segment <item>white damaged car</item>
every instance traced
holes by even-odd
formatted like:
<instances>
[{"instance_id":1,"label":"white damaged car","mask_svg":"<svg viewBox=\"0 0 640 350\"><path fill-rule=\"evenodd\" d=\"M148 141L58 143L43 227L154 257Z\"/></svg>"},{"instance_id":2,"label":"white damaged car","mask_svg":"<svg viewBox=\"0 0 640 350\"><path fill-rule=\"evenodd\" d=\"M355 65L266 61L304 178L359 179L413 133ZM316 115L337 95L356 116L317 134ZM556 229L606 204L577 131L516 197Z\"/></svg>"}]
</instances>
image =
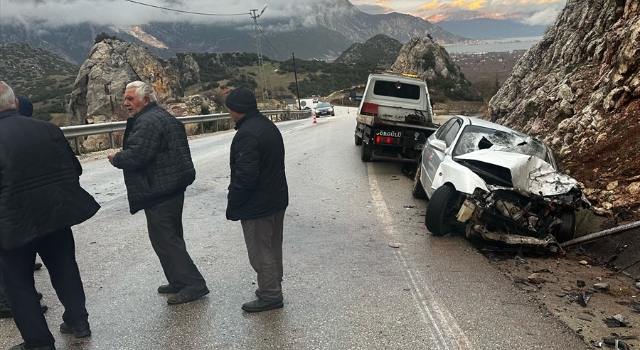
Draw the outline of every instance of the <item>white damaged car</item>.
<instances>
[{"instance_id":1,"label":"white damaged car","mask_svg":"<svg viewBox=\"0 0 640 350\"><path fill-rule=\"evenodd\" d=\"M425 219L426 228L436 236L446 235L457 227L465 229L467 236L479 235L488 240L520 245L549 247L555 250L558 244L573 238L575 230L575 214L578 209L590 206L576 180L558 171L558 166L551 149L541 141L503 126L473 117L454 116L429 137L426 143L415 175L412 193L417 198L429 198Z\"/></svg>"}]
</instances>

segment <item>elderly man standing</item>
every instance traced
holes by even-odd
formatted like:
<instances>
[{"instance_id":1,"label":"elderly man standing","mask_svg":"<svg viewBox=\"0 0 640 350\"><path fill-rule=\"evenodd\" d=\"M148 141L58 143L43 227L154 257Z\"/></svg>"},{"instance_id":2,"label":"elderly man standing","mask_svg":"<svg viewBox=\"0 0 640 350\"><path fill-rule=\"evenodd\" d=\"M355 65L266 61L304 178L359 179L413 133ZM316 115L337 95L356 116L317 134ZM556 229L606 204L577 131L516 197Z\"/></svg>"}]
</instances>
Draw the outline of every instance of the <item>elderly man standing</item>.
<instances>
[{"instance_id":1,"label":"elderly man standing","mask_svg":"<svg viewBox=\"0 0 640 350\"><path fill-rule=\"evenodd\" d=\"M39 254L50 275L51 282L65 310L60 328L61 333L69 333L79 338L91 335L85 303L84 291L75 257L75 245L71 227L91 218L101 207L78 183L82 168L60 129L55 124L19 115L17 101L11 88L5 82L0 82L0 274L16 325L24 340L23 344L13 346L12 350L27 349L49 350L55 349L54 340L42 312L35 286L33 272L36 254Z\"/></svg>"},{"instance_id":2,"label":"elderly man standing","mask_svg":"<svg viewBox=\"0 0 640 350\"><path fill-rule=\"evenodd\" d=\"M288 187L285 174L285 151L282 136L275 124L258 111L255 96L249 88L240 87L231 91L226 98L225 103L236 126L237 132L233 139L230 150L231 181L229 187L227 212L227 219L235 221L240 220L242 226L250 263L257 273L258 289L255 293L259 299L242 304L242 309L248 312L259 312L283 307L283 299L281 285L283 274L282 251L283 235L283 222L286 208L288 204Z\"/></svg>"},{"instance_id":3,"label":"elderly man standing","mask_svg":"<svg viewBox=\"0 0 640 350\"><path fill-rule=\"evenodd\" d=\"M134 81L126 86L124 97L124 105L131 116L127 121L122 151L108 156L109 161L116 167L123 170L131 214L144 210L146 216L149 237L153 248L158 256L168 283L157 288L159 293L174 294L167 300L168 304L181 304L195 300L209 293L205 280L193 262L187 250L183 235L182 216L185 190L195 179L195 169L193 165L184 125L167 111L158 105L156 96L150 84L139 81Z\"/></svg>"}]
</instances>

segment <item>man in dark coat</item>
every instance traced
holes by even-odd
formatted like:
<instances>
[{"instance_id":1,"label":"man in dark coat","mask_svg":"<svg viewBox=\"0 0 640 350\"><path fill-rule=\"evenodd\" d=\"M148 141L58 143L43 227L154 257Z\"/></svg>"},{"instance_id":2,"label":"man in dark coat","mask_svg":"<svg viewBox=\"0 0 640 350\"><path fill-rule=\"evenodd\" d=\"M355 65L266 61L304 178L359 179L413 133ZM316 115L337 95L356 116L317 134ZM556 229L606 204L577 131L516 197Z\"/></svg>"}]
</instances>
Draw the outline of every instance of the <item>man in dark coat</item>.
<instances>
[{"instance_id":1,"label":"man in dark coat","mask_svg":"<svg viewBox=\"0 0 640 350\"><path fill-rule=\"evenodd\" d=\"M182 215L183 211L185 190L195 179L195 169L193 165L184 125L167 111L158 105L154 91L149 84L140 81L136 81L127 85L124 97L124 104L131 117L127 121L122 151L107 157L113 166L123 169L131 214L143 209L146 216L149 237L153 248L158 256L168 283L157 288L159 293L174 294L166 301L170 304L186 303L197 299L209 293L205 280L198 270L187 251L183 235Z\"/></svg>"},{"instance_id":2,"label":"man in dark coat","mask_svg":"<svg viewBox=\"0 0 640 350\"><path fill-rule=\"evenodd\" d=\"M60 129L52 123L22 116L17 112L17 101L11 88L5 82L0 82L0 268L3 284L13 315L15 323L25 342L10 349L28 349L48 350L55 349L53 337L44 318L34 284L33 270L36 254L40 256L49 273L52 284L65 310L59 331L72 334L77 338L91 335L83 287L75 257L75 245L71 227L87 220L97 212L100 206L78 183L82 168Z\"/></svg>"},{"instance_id":3,"label":"man in dark coat","mask_svg":"<svg viewBox=\"0 0 640 350\"><path fill-rule=\"evenodd\" d=\"M242 304L242 309L248 312L257 312L284 307L281 286L283 271L282 257L283 223L286 208L288 204L288 187L285 174L285 151L282 136L275 124L258 111L255 97L252 91L244 87L240 87L231 91L226 98L225 103L236 126L237 132L233 139L230 150L231 181L229 186L228 203L226 214L228 220L241 221L250 264L257 273L258 287L256 293L259 299Z\"/></svg>"},{"instance_id":4,"label":"man in dark coat","mask_svg":"<svg viewBox=\"0 0 640 350\"><path fill-rule=\"evenodd\" d=\"M18 113L22 116L28 117L32 117L33 110L33 106L31 102L25 96L15 95L18 104L17 109ZM11 318L12 315L9 303L6 299L2 290L2 286L0 284L0 318ZM34 265L34 270L39 270L42 266L41 262ZM46 312L48 308L45 304L41 306L43 312ZM41 298L43 294L38 293L39 298ZM2 280L0 272L0 281Z\"/></svg>"}]
</instances>

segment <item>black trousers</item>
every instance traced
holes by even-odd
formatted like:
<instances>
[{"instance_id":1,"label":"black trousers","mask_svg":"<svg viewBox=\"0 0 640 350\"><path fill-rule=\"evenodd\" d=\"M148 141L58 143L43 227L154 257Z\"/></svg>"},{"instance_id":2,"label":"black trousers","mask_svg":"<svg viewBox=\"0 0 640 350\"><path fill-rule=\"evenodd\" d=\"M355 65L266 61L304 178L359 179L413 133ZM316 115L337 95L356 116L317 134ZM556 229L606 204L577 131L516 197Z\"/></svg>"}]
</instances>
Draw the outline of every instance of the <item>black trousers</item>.
<instances>
[{"instance_id":1,"label":"black trousers","mask_svg":"<svg viewBox=\"0 0 640 350\"><path fill-rule=\"evenodd\" d=\"M46 236L19 248L8 250L0 250L0 269L5 295L11 307L14 321L24 340L26 347L40 347L53 345L55 340L48 328L45 318L42 312L38 296L35 288L33 267L36 259L36 253L39 254L50 275L51 282L65 310L62 317L64 322L70 325L88 321L88 315L85 305L85 295L83 287L75 257L75 244L71 229L67 227Z\"/></svg>"},{"instance_id":2,"label":"black trousers","mask_svg":"<svg viewBox=\"0 0 640 350\"><path fill-rule=\"evenodd\" d=\"M159 259L168 282L173 286L184 289L187 291L198 291L206 288L206 283L203 277L193 262L187 250L183 235L182 215L184 202L184 192L177 196L162 202L148 209L145 209L149 236L152 246Z\"/></svg>"}]
</instances>

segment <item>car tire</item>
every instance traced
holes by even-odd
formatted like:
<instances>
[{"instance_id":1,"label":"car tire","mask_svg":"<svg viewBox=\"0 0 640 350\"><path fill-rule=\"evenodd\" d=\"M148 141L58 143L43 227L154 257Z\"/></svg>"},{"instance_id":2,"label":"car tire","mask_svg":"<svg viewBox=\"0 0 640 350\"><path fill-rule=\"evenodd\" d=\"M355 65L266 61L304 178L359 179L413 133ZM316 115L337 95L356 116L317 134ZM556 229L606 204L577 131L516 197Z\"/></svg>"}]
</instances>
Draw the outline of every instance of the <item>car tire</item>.
<instances>
[{"instance_id":1,"label":"car tire","mask_svg":"<svg viewBox=\"0 0 640 350\"><path fill-rule=\"evenodd\" d=\"M355 145L358 146L362 145L363 141L362 138L357 135L355 135Z\"/></svg>"},{"instance_id":2,"label":"car tire","mask_svg":"<svg viewBox=\"0 0 640 350\"><path fill-rule=\"evenodd\" d=\"M365 143L363 143L361 147L361 160L364 162L370 162L372 158L372 146Z\"/></svg>"},{"instance_id":3,"label":"car tire","mask_svg":"<svg viewBox=\"0 0 640 350\"><path fill-rule=\"evenodd\" d=\"M444 185L435 190L428 204L425 217L425 226L434 236L443 236L451 232L452 228L451 222L455 219L455 213L453 210L457 199L456 192L457 192L452 186Z\"/></svg>"},{"instance_id":4,"label":"car tire","mask_svg":"<svg viewBox=\"0 0 640 350\"><path fill-rule=\"evenodd\" d=\"M420 179L421 171L421 167L419 162L414 178L412 190L412 194L413 198L420 199L425 199L428 197L427 196Z\"/></svg>"},{"instance_id":5,"label":"car tire","mask_svg":"<svg viewBox=\"0 0 640 350\"><path fill-rule=\"evenodd\" d=\"M563 243L568 241L574 238L575 234L576 219L576 215L574 211L568 211L562 213L559 218L562 222L560 225L559 231L556 235L556 239L559 243Z\"/></svg>"}]
</instances>

